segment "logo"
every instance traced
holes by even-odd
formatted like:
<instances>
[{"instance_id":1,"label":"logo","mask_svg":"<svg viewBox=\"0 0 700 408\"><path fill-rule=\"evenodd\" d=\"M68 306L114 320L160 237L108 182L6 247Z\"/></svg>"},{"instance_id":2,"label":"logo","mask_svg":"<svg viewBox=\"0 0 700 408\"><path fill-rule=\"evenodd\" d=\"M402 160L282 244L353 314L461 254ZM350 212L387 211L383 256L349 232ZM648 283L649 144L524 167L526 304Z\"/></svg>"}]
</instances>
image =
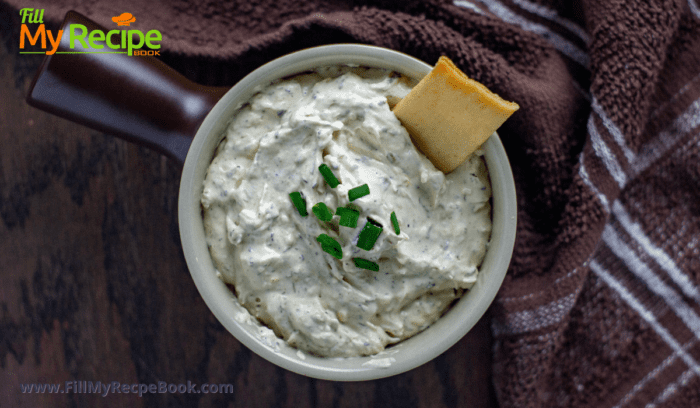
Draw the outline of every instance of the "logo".
<instances>
[{"instance_id":1,"label":"logo","mask_svg":"<svg viewBox=\"0 0 700 408\"><path fill-rule=\"evenodd\" d=\"M54 34L51 30L47 30L43 21L44 9L23 8L19 12L22 18L19 44L20 54L44 54L48 55L61 54L106 53L150 56L158 55L161 47L162 35L158 30L150 30L145 33L137 29L116 29L105 32L101 30L95 30L89 31L85 25L79 24L70 24L67 28L67 33L61 30ZM118 16L112 17L112 21L119 26L129 26L137 20L132 14L125 12ZM77 45L82 46L81 51L57 51L62 38L65 33L68 37L70 50L75 50ZM40 47L40 50L25 51L26 43L33 47ZM40 24L34 28L34 32L30 29L30 25ZM141 50L145 45L150 50Z\"/></svg>"},{"instance_id":2,"label":"logo","mask_svg":"<svg viewBox=\"0 0 700 408\"><path fill-rule=\"evenodd\" d=\"M128 13L124 13L120 15L115 17L112 17L112 21L116 23L120 26L130 26L130 23L134 22L136 20L134 16L132 14Z\"/></svg>"}]
</instances>

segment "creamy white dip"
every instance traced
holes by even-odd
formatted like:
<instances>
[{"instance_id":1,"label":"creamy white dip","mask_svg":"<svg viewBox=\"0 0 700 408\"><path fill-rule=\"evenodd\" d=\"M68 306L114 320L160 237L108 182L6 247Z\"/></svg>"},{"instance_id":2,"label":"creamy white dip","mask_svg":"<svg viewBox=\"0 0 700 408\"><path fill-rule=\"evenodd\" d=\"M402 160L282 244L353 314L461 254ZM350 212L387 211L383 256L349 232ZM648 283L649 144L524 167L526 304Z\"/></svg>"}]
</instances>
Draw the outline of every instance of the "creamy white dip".
<instances>
[{"instance_id":1,"label":"creamy white dip","mask_svg":"<svg viewBox=\"0 0 700 408\"><path fill-rule=\"evenodd\" d=\"M333 67L275 83L258 93L235 115L206 175L201 203L207 240L214 263L224 282L231 284L240 303L256 318L291 346L315 355L334 357L371 355L426 328L443 314L452 302L474 283L491 233L490 183L480 151L447 176L435 168L414 146L408 134L391 111L389 105L409 92L412 85L406 78L382 70ZM361 211L357 229L338 225L338 216L324 223L313 215L310 208L321 201L332 210L350 205ZM369 216L385 227L373 248L369 252L357 247L357 237ZM337 239L343 249L342 261L324 252L316 238L322 233ZM304 194L309 215L302 218L288 196L296 191ZM325 162L342 183L331 189L317 168ZM371 193L349 204L348 190L366 183ZM356 256L379 263L379 272L357 268L352 260ZM389 217L395 211L402 231L396 236Z\"/></svg>"}]
</instances>

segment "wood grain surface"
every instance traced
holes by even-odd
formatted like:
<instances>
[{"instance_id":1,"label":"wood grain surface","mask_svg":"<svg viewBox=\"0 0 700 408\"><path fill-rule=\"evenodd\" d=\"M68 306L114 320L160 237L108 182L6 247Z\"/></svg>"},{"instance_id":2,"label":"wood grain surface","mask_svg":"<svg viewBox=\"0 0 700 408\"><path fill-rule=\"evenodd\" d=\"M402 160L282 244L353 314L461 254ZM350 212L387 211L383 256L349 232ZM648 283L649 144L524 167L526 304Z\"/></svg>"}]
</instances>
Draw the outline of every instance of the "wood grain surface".
<instances>
[{"instance_id":1,"label":"wood grain surface","mask_svg":"<svg viewBox=\"0 0 700 408\"><path fill-rule=\"evenodd\" d=\"M371 382L343 383L315 380L289 372L262 359L236 341L211 314L198 293L186 267L180 244L177 219L177 197L181 167L163 156L31 108L23 100L42 56L18 55L19 23L15 11L0 2L1 39L0 64L0 407L143 407L147 406L200 407L496 407L491 377L491 341L488 319L484 318L465 338L438 358L405 374ZM40 394L21 393L21 383L61 383L73 380L148 384L157 383L233 384L233 394L111 394L105 397L88 393ZM225 63L170 56L165 59L192 80L214 85Z\"/></svg>"}]
</instances>

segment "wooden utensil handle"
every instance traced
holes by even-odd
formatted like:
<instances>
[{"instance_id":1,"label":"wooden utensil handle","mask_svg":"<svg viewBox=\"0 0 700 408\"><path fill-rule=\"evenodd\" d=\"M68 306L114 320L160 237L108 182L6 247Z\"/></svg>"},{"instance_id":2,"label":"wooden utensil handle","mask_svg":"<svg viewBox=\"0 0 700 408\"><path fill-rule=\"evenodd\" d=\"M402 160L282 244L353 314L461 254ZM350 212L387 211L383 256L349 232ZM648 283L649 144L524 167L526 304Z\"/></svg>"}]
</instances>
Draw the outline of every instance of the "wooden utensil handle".
<instances>
[{"instance_id":1,"label":"wooden utensil handle","mask_svg":"<svg viewBox=\"0 0 700 408\"><path fill-rule=\"evenodd\" d=\"M192 140L200 124L213 106L229 88L201 86L189 80L152 56L132 56L114 53L74 53L90 51L127 51L123 48L113 50L105 46L102 50L87 48L76 40L71 48L68 29L71 24L82 24L91 32L95 30L109 31L76 12L69 11L62 25L63 34L56 54L46 56L32 84L26 100L30 105L84 125L154 149L183 163ZM121 36L114 35L113 43Z\"/></svg>"}]
</instances>

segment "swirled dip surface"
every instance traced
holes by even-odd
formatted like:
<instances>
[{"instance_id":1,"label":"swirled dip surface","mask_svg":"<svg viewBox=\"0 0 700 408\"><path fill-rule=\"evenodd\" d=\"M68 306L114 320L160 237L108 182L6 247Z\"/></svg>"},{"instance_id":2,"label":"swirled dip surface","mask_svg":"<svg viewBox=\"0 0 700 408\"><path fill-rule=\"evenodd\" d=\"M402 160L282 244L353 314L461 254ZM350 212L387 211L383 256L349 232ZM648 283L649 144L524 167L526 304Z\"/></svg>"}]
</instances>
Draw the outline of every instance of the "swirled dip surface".
<instances>
[{"instance_id":1,"label":"swirled dip surface","mask_svg":"<svg viewBox=\"0 0 700 408\"><path fill-rule=\"evenodd\" d=\"M407 79L383 71L345 68L330 68L273 84L253 97L233 119L209 169L203 189L202 204L206 235L214 263L224 281L234 286L238 301L254 316L294 347L321 356L346 356L371 355L426 328L442 314L457 297L474 283L491 233L490 202L491 191L485 166L481 155L475 155L446 177L415 149L408 134L391 111L388 103L404 96L411 89ZM367 183L372 193L349 204L361 210L357 228L338 226L338 215L329 223L319 221L310 211L312 205L322 201L332 210L349 205L347 190ZM369 216L385 227L374 247L368 252L357 247L357 237ZM322 232L335 238L343 248L342 261L323 251L316 239ZM310 215L302 218L288 197L294 191L303 192ZM325 162L342 183L331 189L317 168ZM378 273L357 268L351 258L360 257L379 263ZM389 218L394 211L402 228L399 235L395 235Z\"/></svg>"}]
</instances>

